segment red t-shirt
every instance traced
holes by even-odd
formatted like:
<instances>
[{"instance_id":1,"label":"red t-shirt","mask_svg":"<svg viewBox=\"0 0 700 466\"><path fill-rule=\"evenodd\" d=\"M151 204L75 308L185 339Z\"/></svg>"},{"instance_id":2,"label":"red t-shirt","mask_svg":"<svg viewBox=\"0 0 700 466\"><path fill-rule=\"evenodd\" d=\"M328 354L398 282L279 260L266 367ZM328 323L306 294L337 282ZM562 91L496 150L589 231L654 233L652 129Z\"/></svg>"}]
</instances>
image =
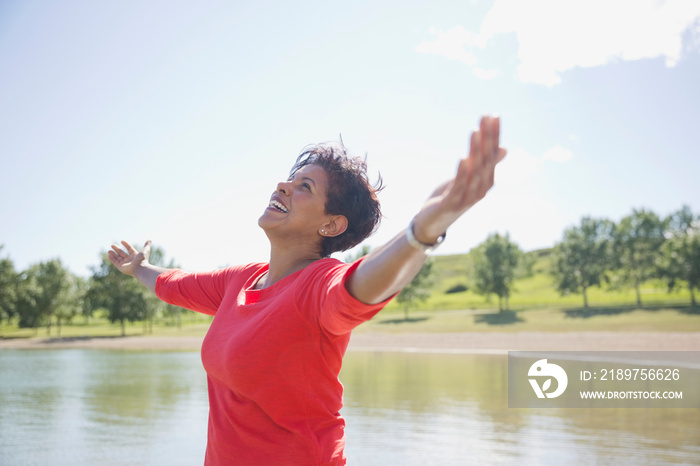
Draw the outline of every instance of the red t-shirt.
<instances>
[{"instance_id":1,"label":"red t-shirt","mask_svg":"<svg viewBox=\"0 0 700 466\"><path fill-rule=\"evenodd\" d=\"M251 289L269 266L261 263L222 269L202 274L175 270L159 275L155 292L165 302L215 316L202 345L202 361L207 374L210 406L205 465L345 465L344 444L344 420L339 413L342 403L343 388L338 379L342 361L353 328L374 316L388 301L374 305L367 305L353 298L346 289L345 281L360 263L346 264L334 259L322 259L262 290Z\"/></svg>"}]
</instances>

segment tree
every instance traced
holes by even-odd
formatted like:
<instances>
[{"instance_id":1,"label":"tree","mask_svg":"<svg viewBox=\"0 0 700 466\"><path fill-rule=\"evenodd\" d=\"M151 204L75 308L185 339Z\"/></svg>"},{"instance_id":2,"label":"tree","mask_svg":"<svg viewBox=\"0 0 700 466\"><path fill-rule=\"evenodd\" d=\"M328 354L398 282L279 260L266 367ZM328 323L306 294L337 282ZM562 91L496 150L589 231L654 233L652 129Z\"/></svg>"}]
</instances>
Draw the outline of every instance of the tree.
<instances>
[{"instance_id":1,"label":"tree","mask_svg":"<svg viewBox=\"0 0 700 466\"><path fill-rule=\"evenodd\" d=\"M579 293L583 295L584 308L588 308L587 289L592 286L599 286L606 272L610 267L610 253L615 225L608 220L603 220L584 217L580 226L567 229L564 233L562 241L555 246L553 255L554 263L553 273L559 292L563 295L569 293Z\"/></svg>"},{"instance_id":2,"label":"tree","mask_svg":"<svg viewBox=\"0 0 700 466\"><path fill-rule=\"evenodd\" d=\"M368 244L363 244L360 249L355 251L354 253L350 253L345 256L344 262L351 263L367 255L371 252L371 248Z\"/></svg>"},{"instance_id":3,"label":"tree","mask_svg":"<svg viewBox=\"0 0 700 466\"><path fill-rule=\"evenodd\" d=\"M68 270L64 268L59 259L53 259L32 266L21 274L17 294L17 311L19 315L19 326L37 329L41 323L46 323L48 335L50 333L52 318L56 311L67 304L68 296L68 290L72 276Z\"/></svg>"},{"instance_id":4,"label":"tree","mask_svg":"<svg viewBox=\"0 0 700 466\"><path fill-rule=\"evenodd\" d=\"M118 271L111 263L106 254L102 254L101 264L93 268L93 272L90 278L86 295L88 301L93 308L105 308L108 312L108 318L111 323L119 322L121 326L121 335L125 336L125 325L126 321L132 322L144 319L148 314L149 301L146 294L147 290L134 279Z\"/></svg>"},{"instance_id":5,"label":"tree","mask_svg":"<svg viewBox=\"0 0 700 466\"><path fill-rule=\"evenodd\" d=\"M56 320L57 329L57 333L60 338L62 325L64 321L70 323L74 317L82 312L84 308L84 298L86 290L86 286L85 279L69 274L67 278L67 282L59 297L58 302L53 314Z\"/></svg>"},{"instance_id":6,"label":"tree","mask_svg":"<svg viewBox=\"0 0 700 466\"><path fill-rule=\"evenodd\" d=\"M40 320L39 308L37 304L41 291L36 278L36 271L34 267L29 268L18 275L16 292L15 309L18 316L18 326L21 328L33 328L36 330Z\"/></svg>"},{"instance_id":7,"label":"tree","mask_svg":"<svg viewBox=\"0 0 700 466\"><path fill-rule=\"evenodd\" d=\"M640 287L643 282L658 275L658 268L659 252L665 240L665 221L661 220L655 213L643 209L639 210L635 209L632 214L622 219L614 231L613 254L617 269L624 283L629 283L634 287L636 294L637 306L642 307Z\"/></svg>"},{"instance_id":8,"label":"tree","mask_svg":"<svg viewBox=\"0 0 700 466\"><path fill-rule=\"evenodd\" d=\"M149 302L149 308L148 319L151 333L152 333L153 319L158 311L163 315L170 316L174 318L178 330L182 328L181 318L182 308L164 302L151 293L147 293L147 298ZM149 262L154 265L170 269L179 267L173 258L166 263L166 255L164 250L159 247L152 247Z\"/></svg>"},{"instance_id":9,"label":"tree","mask_svg":"<svg viewBox=\"0 0 700 466\"><path fill-rule=\"evenodd\" d=\"M16 315L17 286L17 274L15 271L13 262L8 258L0 259L0 325L4 319L8 321ZM0 245L0 252L4 246Z\"/></svg>"},{"instance_id":10,"label":"tree","mask_svg":"<svg viewBox=\"0 0 700 466\"><path fill-rule=\"evenodd\" d=\"M678 287L684 282L690 292L692 306L696 306L695 289L700 288L700 217L695 217L688 206L683 206L680 210L670 215L667 220L668 228L666 235L667 241L663 244L659 270L659 275L667 281L669 292Z\"/></svg>"},{"instance_id":11,"label":"tree","mask_svg":"<svg viewBox=\"0 0 700 466\"><path fill-rule=\"evenodd\" d=\"M495 293L499 299L499 311L508 310L508 302L517 267L523 251L511 241L508 233L503 236L498 233L492 233L483 243L473 250L473 254L475 281L475 288L478 293L487 296Z\"/></svg>"},{"instance_id":12,"label":"tree","mask_svg":"<svg viewBox=\"0 0 700 466\"><path fill-rule=\"evenodd\" d=\"M70 294L69 290L71 283L72 276L69 271L65 269L59 259L55 259L47 262L43 262L39 263L37 272L37 282L41 290L40 298L38 302L41 317L46 320L47 334L50 334L52 319L57 311L62 308L69 305Z\"/></svg>"},{"instance_id":13,"label":"tree","mask_svg":"<svg viewBox=\"0 0 700 466\"><path fill-rule=\"evenodd\" d=\"M409 308L420 302L424 302L430 295L431 288L434 284L434 277L433 262L429 258L411 282L402 289L396 297L396 301L404 307L404 318L408 321L408 316Z\"/></svg>"}]
</instances>

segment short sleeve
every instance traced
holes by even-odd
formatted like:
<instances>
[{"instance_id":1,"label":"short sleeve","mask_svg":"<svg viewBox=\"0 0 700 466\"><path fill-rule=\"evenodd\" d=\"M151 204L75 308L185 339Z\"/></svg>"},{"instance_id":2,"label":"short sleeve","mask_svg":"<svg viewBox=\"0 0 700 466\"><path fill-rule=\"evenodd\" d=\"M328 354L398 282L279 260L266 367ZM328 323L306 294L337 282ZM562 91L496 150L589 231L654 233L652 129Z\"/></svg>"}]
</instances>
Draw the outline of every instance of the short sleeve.
<instances>
[{"instance_id":1,"label":"short sleeve","mask_svg":"<svg viewBox=\"0 0 700 466\"><path fill-rule=\"evenodd\" d=\"M340 335L348 333L357 326L369 320L381 310L394 296L378 304L366 304L353 297L346 288L346 283L351 274L355 271L362 259L360 259L351 264L347 264L334 260L319 267L307 281L306 291L310 294L304 300L309 306L313 300L318 307L318 317L321 328L332 335Z\"/></svg>"},{"instance_id":2,"label":"short sleeve","mask_svg":"<svg viewBox=\"0 0 700 466\"><path fill-rule=\"evenodd\" d=\"M158 276L156 284L156 295L162 300L168 303L208 315L214 315L219 307L226 291L230 279L235 273L235 268L226 268L204 273L190 273L177 269L171 270Z\"/></svg>"}]
</instances>

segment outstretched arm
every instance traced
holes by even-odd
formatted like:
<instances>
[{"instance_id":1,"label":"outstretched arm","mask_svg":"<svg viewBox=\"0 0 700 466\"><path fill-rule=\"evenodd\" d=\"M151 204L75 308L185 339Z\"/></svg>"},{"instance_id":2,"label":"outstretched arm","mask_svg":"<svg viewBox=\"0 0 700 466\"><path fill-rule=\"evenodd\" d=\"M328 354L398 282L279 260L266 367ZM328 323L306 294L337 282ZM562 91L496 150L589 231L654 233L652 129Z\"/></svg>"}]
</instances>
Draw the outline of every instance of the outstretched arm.
<instances>
[{"instance_id":1,"label":"outstretched arm","mask_svg":"<svg viewBox=\"0 0 700 466\"><path fill-rule=\"evenodd\" d=\"M148 263L151 247L151 242L149 239L145 244L141 251L137 251L132 245L125 241L122 242L123 249L115 245L110 246L112 248L108 253L109 259L115 266L121 272L134 277L151 291L155 294L155 288L157 279L160 274L170 270L164 268L158 267Z\"/></svg>"},{"instance_id":2,"label":"outstretched arm","mask_svg":"<svg viewBox=\"0 0 700 466\"><path fill-rule=\"evenodd\" d=\"M483 198L493 185L495 167L505 156L506 150L499 146L500 130L500 118L482 117L479 129L472 133L468 156L460 161L455 177L439 187L426 202L414 218L411 225L413 235L418 242L428 245L435 244L451 225L470 208ZM404 230L386 244L370 253L348 279L347 288L350 294L364 303L373 304L381 302L399 291L415 277L425 262L427 254L409 242L409 234Z\"/></svg>"}]
</instances>

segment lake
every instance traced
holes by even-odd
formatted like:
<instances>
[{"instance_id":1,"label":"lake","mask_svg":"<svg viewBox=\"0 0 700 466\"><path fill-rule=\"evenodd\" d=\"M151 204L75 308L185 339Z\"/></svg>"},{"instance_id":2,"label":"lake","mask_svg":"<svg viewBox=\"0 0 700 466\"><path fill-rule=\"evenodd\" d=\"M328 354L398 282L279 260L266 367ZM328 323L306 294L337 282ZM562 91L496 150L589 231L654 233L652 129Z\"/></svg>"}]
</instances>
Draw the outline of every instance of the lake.
<instances>
[{"instance_id":1,"label":"lake","mask_svg":"<svg viewBox=\"0 0 700 466\"><path fill-rule=\"evenodd\" d=\"M349 465L403 465L532 464L549 465L624 464L647 465L670 464L700 464L700 409L515 409L507 407L507 357L502 355L371 352L348 352L341 376L346 391L343 412L347 422L347 453ZM0 466L38 465L202 465L205 446L208 407L205 375L197 352L141 352L70 349L66 350L0 350Z\"/></svg>"}]
</instances>

